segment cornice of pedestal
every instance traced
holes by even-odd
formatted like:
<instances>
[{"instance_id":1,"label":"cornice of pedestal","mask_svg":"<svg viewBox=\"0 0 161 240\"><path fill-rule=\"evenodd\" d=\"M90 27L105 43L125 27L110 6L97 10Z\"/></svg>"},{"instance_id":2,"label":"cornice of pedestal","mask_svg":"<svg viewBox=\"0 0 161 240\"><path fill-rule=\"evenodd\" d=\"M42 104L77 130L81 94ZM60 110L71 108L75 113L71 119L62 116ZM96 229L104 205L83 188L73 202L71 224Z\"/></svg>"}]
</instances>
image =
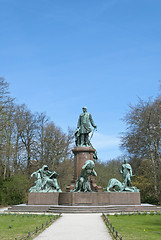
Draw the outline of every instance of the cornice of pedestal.
<instances>
[{"instance_id":1,"label":"cornice of pedestal","mask_svg":"<svg viewBox=\"0 0 161 240\"><path fill-rule=\"evenodd\" d=\"M96 150L94 148L90 147L76 147L73 149L72 150L73 153L80 152L93 152L93 154Z\"/></svg>"}]
</instances>

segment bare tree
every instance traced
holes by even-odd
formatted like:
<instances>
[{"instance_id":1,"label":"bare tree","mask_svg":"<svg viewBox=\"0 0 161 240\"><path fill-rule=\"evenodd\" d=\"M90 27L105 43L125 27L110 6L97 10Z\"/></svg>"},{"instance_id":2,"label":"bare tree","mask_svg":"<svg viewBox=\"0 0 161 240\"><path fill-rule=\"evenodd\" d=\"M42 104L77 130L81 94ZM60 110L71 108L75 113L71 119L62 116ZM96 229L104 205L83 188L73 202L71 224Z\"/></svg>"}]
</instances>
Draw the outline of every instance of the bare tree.
<instances>
[{"instance_id":1,"label":"bare tree","mask_svg":"<svg viewBox=\"0 0 161 240\"><path fill-rule=\"evenodd\" d=\"M31 113L31 111L27 109L28 108L24 105L21 105L19 108L19 113L18 118L16 123L17 125L17 130L18 130L21 141L23 143L25 151L23 153L23 157L26 162L27 172L30 173L31 169L30 170L31 165L31 161L34 160L33 156L35 156L35 152L37 149L37 131L38 127L37 122L37 116Z\"/></svg>"},{"instance_id":2,"label":"bare tree","mask_svg":"<svg viewBox=\"0 0 161 240\"><path fill-rule=\"evenodd\" d=\"M44 163L45 165L45 131L48 121L48 119L45 113L42 113L38 114L38 137L39 149L38 147L39 155L39 164L41 167Z\"/></svg>"},{"instance_id":3,"label":"bare tree","mask_svg":"<svg viewBox=\"0 0 161 240\"><path fill-rule=\"evenodd\" d=\"M127 131L123 134L121 147L126 150L133 161L138 168L140 165L142 160L148 159L151 164L151 171L154 181L154 187L156 196L158 195L159 185L158 187L159 181L159 176L158 172L161 166L161 98L159 97L153 101L149 100L145 102L139 99L139 103L135 106L130 106L130 110L127 114L124 119L127 125Z\"/></svg>"},{"instance_id":4,"label":"bare tree","mask_svg":"<svg viewBox=\"0 0 161 240\"><path fill-rule=\"evenodd\" d=\"M45 160L49 165L52 169L55 166L59 165L59 163L63 161L69 157L71 151L72 137L70 133L68 135L62 132L61 128L57 127L53 122L49 122L51 123L48 123L45 129L44 148L45 146Z\"/></svg>"},{"instance_id":5,"label":"bare tree","mask_svg":"<svg viewBox=\"0 0 161 240\"><path fill-rule=\"evenodd\" d=\"M6 82L4 78L0 78L0 161L3 168L3 177L4 179L10 175L10 171L12 152L12 141L14 125L14 119L13 121L14 111L14 102L12 98L8 95L10 94L8 89L9 87L8 83Z\"/></svg>"}]
</instances>

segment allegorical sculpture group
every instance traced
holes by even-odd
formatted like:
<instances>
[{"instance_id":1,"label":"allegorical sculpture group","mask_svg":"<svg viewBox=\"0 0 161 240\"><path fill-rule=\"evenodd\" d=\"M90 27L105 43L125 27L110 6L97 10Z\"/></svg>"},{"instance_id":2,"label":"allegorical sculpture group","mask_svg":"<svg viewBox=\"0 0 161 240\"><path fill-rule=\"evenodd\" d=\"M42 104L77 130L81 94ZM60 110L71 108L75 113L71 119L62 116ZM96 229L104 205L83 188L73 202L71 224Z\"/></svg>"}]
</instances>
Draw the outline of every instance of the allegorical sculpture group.
<instances>
[{"instance_id":1,"label":"allegorical sculpture group","mask_svg":"<svg viewBox=\"0 0 161 240\"><path fill-rule=\"evenodd\" d=\"M94 131L98 127L94 123L91 114L87 112L87 107L83 107L83 113L79 117L78 123L75 132L75 143L77 147L93 147L90 141L93 135ZM31 174L31 178L34 174L36 178L35 185L28 190L31 192L62 192L58 184L57 179L58 174L54 170L53 172L49 171L48 167L49 166L45 165L35 172ZM132 174L132 169L131 165L127 161L127 159L125 159L120 171L123 178L123 183L114 178L110 179L107 188L103 190L105 190L108 192L112 191L121 192L125 191L130 192L139 192L139 189L131 185L131 177L135 175ZM75 185L73 192L92 192L91 184L89 177L92 176L97 176L95 169L94 171L95 163L91 160L87 160L82 168L81 173ZM97 153L94 153L93 157L95 161L97 158ZM91 130L91 125L95 129ZM91 132L91 136L89 136L90 134Z\"/></svg>"},{"instance_id":2,"label":"allegorical sculpture group","mask_svg":"<svg viewBox=\"0 0 161 240\"><path fill-rule=\"evenodd\" d=\"M54 171L53 172L49 171L47 164L46 166L45 164L42 168L31 174L31 178L34 174L36 178L35 182L35 186L32 187L28 190L31 192L61 192L61 190L58 184L57 179L58 174Z\"/></svg>"},{"instance_id":3,"label":"allegorical sculpture group","mask_svg":"<svg viewBox=\"0 0 161 240\"><path fill-rule=\"evenodd\" d=\"M82 168L81 173L81 174L78 179L77 181L74 189L73 192L92 192L91 186L89 178L89 176L97 176L97 174L95 170L94 169L95 165L93 161L91 160L87 160Z\"/></svg>"},{"instance_id":4,"label":"allegorical sculpture group","mask_svg":"<svg viewBox=\"0 0 161 240\"><path fill-rule=\"evenodd\" d=\"M108 185L106 189L107 192L111 192L110 190L112 189L114 191L121 192L125 191L132 192L140 192L138 191L140 190L135 187L131 185L131 177L135 175L132 175L132 168L130 164L128 162L127 164L127 159L125 159L123 164L122 165L120 172L121 172L123 178L123 182L122 183L118 180L115 178L110 179Z\"/></svg>"}]
</instances>

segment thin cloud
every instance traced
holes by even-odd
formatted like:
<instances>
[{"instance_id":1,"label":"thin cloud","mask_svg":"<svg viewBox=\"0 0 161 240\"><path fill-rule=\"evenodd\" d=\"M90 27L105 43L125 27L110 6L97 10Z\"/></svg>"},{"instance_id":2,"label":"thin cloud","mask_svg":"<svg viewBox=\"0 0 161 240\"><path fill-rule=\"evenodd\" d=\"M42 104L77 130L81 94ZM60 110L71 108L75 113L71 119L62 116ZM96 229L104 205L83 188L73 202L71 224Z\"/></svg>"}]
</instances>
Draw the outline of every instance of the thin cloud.
<instances>
[{"instance_id":1,"label":"thin cloud","mask_svg":"<svg viewBox=\"0 0 161 240\"><path fill-rule=\"evenodd\" d=\"M119 138L115 136L111 135L106 135L101 133L95 132L95 133L91 141L93 146L95 147L93 148L99 149L97 150L108 148L119 146L120 142Z\"/></svg>"}]
</instances>

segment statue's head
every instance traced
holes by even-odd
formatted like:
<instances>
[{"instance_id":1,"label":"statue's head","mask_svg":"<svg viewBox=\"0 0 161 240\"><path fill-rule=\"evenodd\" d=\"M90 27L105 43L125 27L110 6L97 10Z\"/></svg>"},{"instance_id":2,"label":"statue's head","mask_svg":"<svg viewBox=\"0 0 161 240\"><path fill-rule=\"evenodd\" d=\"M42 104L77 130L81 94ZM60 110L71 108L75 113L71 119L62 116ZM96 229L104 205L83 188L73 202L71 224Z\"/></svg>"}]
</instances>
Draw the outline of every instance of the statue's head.
<instances>
[{"instance_id":1,"label":"statue's head","mask_svg":"<svg viewBox=\"0 0 161 240\"><path fill-rule=\"evenodd\" d=\"M45 171L43 170L47 171L48 170L48 166L47 165L43 165L42 170Z\"/></svg>"},{"instance_id":2,"label":"statue's head","mask_svg":"<svg viewBox=\"0 0 161 240\"><path fill-rule=\"evenodd\" d=\"M83 108L83 112L87 112L87 107L83 107L82 110Z\"/></svg>"},{"instance_id":3,"label":"statue's head","mask_svg":"<svg viewBox=\"0 0 161 240\"><path fill-rule=\"evenodd\" d=\"M126 164L127 164L128 159L126 157L124 160L125 165Z\"/></svg>"},{"instance_id":4,"label":"statue's head","mask_svg":"<svg viewBox=\"0 0 161 240\"><path fill-rule=\"evenodd\" d=\"M94 169L95 165L95 163L91 160L87 160L85 163L86 169Z\"/></svg>"}]
</instances>

